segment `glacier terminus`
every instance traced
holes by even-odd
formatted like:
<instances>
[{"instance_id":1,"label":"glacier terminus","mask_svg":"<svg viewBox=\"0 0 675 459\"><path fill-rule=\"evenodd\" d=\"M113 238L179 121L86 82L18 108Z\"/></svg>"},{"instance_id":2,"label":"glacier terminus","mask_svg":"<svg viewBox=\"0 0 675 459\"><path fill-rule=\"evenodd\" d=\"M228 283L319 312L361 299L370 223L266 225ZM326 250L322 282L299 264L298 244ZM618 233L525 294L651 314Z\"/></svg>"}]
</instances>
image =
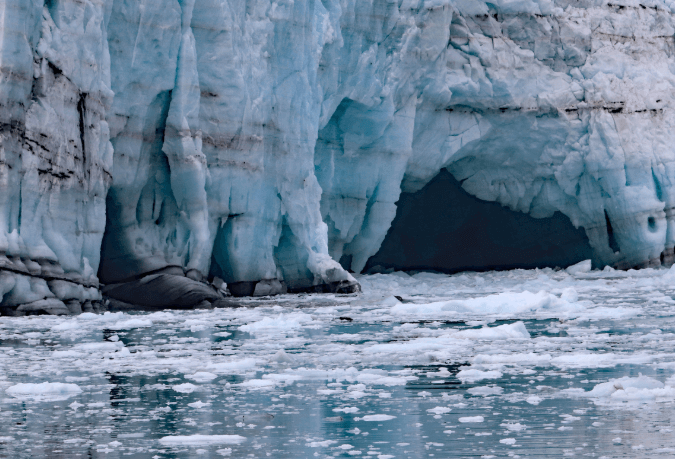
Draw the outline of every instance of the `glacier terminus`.
<instances>
[{"instance_id":1,"label":"glacier terminus","mask_svg":"<svg viewBox=\"0 0 675 459\"><path fill-rule=\"evenodd\" d=\"M224 301L225 289L238 297L286 292L354 293L361 288L355 277L380 248L395 217L400 194L418 192L445 168L470 195L540 219L561 213L589 239L594 267L634 268L673 264L675 256L675 3L669 0L294 0L0 0L0 314L74 313L104 309L104 295L122 306L162 307L156 292L178 307L210 307Z\"/></svg>"}]
</instances>

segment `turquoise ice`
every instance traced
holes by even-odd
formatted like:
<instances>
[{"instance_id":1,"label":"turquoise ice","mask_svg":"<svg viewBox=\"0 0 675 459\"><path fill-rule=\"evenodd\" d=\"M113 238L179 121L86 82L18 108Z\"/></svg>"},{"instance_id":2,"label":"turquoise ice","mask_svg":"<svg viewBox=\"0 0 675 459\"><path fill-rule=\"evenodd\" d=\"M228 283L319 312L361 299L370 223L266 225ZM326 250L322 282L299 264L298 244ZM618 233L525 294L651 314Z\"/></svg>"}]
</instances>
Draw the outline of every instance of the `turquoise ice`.
<instances>
[{"instance_id":1,"label":"turquoise ice","mask_svg":"<svg viewBox=\"0 0 675 459\"><path fill-rule=\"evenodd\" d=\"M540 218L560 211L587 233L597 266L631 267L673 262L675 193L672 36L675 32L670 1L571 4L565 1L389 0L183 0L2 0L0 7L0 117L0 284L1 306L12 310L21 305L53 311L77 310L100 299L98 284L124 281L158 271L236 286L257 294L314 289L355 290L358 282L336 260L350 255L352 269L359 273L381 244L394 217L400 192L417 190L446 167L470 194Z\"/></svg>"}]
</instances>

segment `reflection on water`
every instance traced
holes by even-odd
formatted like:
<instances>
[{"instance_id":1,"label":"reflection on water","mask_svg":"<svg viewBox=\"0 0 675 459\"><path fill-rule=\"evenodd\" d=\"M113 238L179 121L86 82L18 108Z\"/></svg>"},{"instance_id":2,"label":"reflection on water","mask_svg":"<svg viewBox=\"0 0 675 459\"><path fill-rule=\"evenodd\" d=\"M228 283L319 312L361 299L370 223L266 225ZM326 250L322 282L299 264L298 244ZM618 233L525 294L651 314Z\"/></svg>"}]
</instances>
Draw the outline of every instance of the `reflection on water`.
<instances>
[{"instance_id":1,"label":"reflection on water","mask_svg":"<svg viewBox=\"0 0 675 459\"><path fill-rule=\"evenodd\" d=\"M675 395L669 380L675 371L673 303L668 282L658 283L663 271L577 278L548 270L427 277L392 284L391 276L364 277L366 292L360 296L307 295L251 300L250 308L234 310L93 315L71 318L0 318L0 457L107 457L111 458L236 457L372 457L377 459L431 457L674 457L675 439L672 430ZM393 314L391 295L407 294L416 303L485 296L499 291L544 291L559 295L558 289L573 287L583 308L565 316L495 311L446 317L412 317ZM660 382L656 389L617 387L599 398L584 395L602 382L641 375ZM68 393L54 386L40 386L19 394L9 389L25 382L74 384L82 392ZM530 336L516 335L521 320ZM453 335L464 330L477 330L481 335Z\"/></svg>"}]
</instances>

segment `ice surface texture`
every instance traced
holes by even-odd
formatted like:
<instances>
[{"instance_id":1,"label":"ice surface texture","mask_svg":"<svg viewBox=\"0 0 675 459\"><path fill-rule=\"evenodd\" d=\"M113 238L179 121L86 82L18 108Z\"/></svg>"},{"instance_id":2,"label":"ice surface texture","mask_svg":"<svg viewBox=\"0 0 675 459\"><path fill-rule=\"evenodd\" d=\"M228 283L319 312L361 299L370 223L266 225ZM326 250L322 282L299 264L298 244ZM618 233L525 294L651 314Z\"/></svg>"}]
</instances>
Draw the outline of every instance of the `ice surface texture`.
<instances>
[{"instance_id":1,"label":"ice surface texture","mask_svg":"<svg viewBox=\"0 0 675 459\"><path fill-rule=\"evenodd\" d=\"M46 4L41 0L2 0L0 6L0 313L15 311L18 305L25 312L79 312L92 307L90 302L100 299L96 271L99 265L101 239L105 228L105 199L111 179L113 154L106 117L113 99L110 83L110 63L105 25L109 17L109 8L101 1L51 1Z\"/></svg>"},{"instance_id":2,"label":"ice surface texture","mask_svg":"<svg viewBox=\"0 0 675 459\"><path fill-rule=\"evenodd\" d=\"M269 293L310 289L352 291L359 285L335 260L351 255L351 268L358 272L379 248L394 217L400 192L417 190L446 167L470 194L540 218L560 211L587 233L597 265L628 267L672 261L675 242L675 192L672 37L675 31L670 1L582 2L574 6L565 1L381 0L268 1L218 0L2 0L0 55L0 254L0 292L4 309L49 299L51 311L79 308L99 298L97 273L104 284L132 281L169 268L196 281L218 277L241 293Z\"/></svg>"}]
</instances>

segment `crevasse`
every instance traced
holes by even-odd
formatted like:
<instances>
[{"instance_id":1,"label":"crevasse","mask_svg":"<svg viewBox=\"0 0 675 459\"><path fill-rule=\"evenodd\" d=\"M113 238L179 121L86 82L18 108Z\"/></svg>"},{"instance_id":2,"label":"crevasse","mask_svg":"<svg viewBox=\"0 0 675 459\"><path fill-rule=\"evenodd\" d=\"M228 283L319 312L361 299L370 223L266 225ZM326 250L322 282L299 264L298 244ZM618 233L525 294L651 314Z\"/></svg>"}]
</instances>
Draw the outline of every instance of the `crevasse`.
<instances>
[{"instance_id":1,"label":"crevasse","mask_svg":"<svg viewBox=\"0 0 675 459\"><path fill-rule=\"evenodd\" d=\"M3 314L95 310L101 299L99 280L113 297L126 284L138 290L180 278L186 289L223 280L235 294L267 294L287 290L356 291L359 283L335 261L350 256L352 269L359 273L379 248L393 220L401 191L417 191L445 168L474 196L540 218L560 211L587 234L597 266L631 267L673 262L675 244L674 91L673 2L596 1L360 0L1 0L0 13L0 306ZM194 301L218 301L215 288Z\"/></svg>"}]
</instances>

